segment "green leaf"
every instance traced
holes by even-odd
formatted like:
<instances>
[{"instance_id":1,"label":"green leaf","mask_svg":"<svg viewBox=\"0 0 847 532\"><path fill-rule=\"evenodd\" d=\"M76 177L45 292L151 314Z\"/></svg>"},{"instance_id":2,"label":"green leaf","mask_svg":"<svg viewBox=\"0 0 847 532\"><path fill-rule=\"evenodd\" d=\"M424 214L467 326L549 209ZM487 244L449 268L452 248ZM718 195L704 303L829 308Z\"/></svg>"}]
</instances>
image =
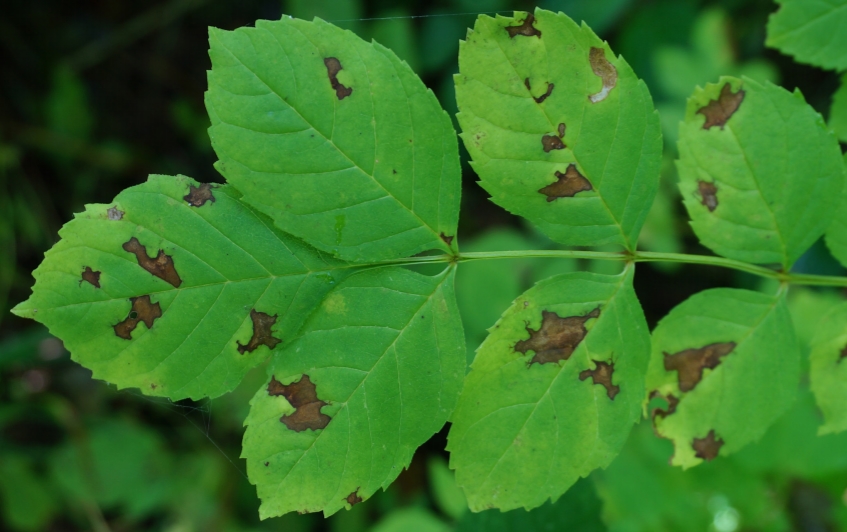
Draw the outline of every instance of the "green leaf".
<instances>
[{"instance_id":1,"label":"green leaf","mask_svg":"<svg viewBox=\"0 0 847 532\"><path fill-rule=\"evenodd\" d=\"M520 509L504 512L489 510L477 513L466 513L456 526L456 532L469 532L564 531L595 532L605 531L606 528L600 518L602 506L590 479L581 479L554 503L547 503L530 512Z\"/></svg>"},{"instance_id":2,"label":"green leaf","mask_svg":"<svg viewBox=\"0 0 847 532\"><path fill-rule=\"evenodd\" d=\"M0 507L3 519L0 523L22 532L45 530L59 509L54 495L45 481L33 472L32 464L24 456L5 452L0 455Z\"/></svg>"},{"instance_id":3,"label":"green leaf","mask_svg":"<svg viewBox=\"0 0 847 532\"><path fill-rule=\"evenodd\" d=\"M818 328L811 345L810 362L810 383L820 409L823 414L825 422L818 430L819 434L825 434L844 431L847 427L847 362L847 303L841 303L820 318Z\"/></svg>"},{"instance_id":4,"label":"green leaf","mask_svg":"<svg viewBox=\"0 0 847 532\"><path fill-rule=\"evenodd\" d=\"M462 138L473 160L472 164L493 201L513 213L526 217L553 239L567 245L598 245L612 243L633 248L657 190L662 147L659 120L646 85L638 80L627 63L611 51L586 25L581 28L565 15L537 9L534 16L518 12L514 17L481 17L460 47L460 73L455 79Z\"/></svg>"},{"instance_id":5,"label":"green leaf","mask_svg":"<svg viewBox=\"0 0 847 532\"><path fill-rule=\"evenodd\" d=\"M32 297L15 308L14 313L40 321L63 341L75 360L93 371L94 376L122 387L138 387L147 395L167 396L172 399L214 397L234 389L247 371L266 360L275 343L289 341L318 302L350 270L347 264L333 260L274 228L270 221L241 203L232 187L201 185L187 177L151 176L147 183L122 191L110 205L91 205L60 230L61 241L52 248L34 274L36 281ZM187 198L203 205L189 205Z\"/></svg>"},{"instance_id":6,"label":"green leaf","mask_svg":"<svg viewBox=\"0 0 847 532\"><path fill-rule=\"evenodd\" d=\"M245 201L272 217L280 228L344 259L361 261L407 256L433 248L454 254L460 192L460 170L457 144L451 120L412 70L388 49L376 43L366 43L354 35L316 18L314 22L285 18L280 21L257 21L255 28L242 27L234 31L209 30L212 61L206 103L212 123L210 134L219 161L215 167L244 194Z\"/></svg>"},{"instance_id":7,"label":"green leaf","mask_svg":"<svg viewBox=\"0 0 847 532\"><path fill-rule=\"evenodd\" d=\"M825 239L827 246L835 258L843 265L847 265L847 154L845 154L843 160L843 169L844 177L842 178L845 183L844 189L838 207L835 212L833 219L825 234Z\"/></svg>"},{"instance_id":8,"label":"green leaf","mask_svg":"<svg viewBox=\"0 0 847 532\"><path fill-rule=\"evenodd\" d=\"M430 486L432 497L438 509L446 515L454 519L459 519L468 512L467 502L463 492L457 485L454 472L449 468L446 460L438 455L434 455L427 461L428 477L428 482Z\"/></svg>"},{"instance_id":9,"label":"green leaf","mask_svg":"<svg viewBox=\"0 0 847 532\"><path fill-rule=\"evenodd\" d=\"M766 45L794 57L796 61L813 65L828 69L841 70L847 69L847 0L776 0L780 8L768 19Z\"/></svg>"},{"instance_id":10,"label":"green leaf","mask_svg":"<svg viewBox=\"0 0 847 532\"><path fill-rule=\"evenodd\" d=\"M657 434L674 441L675 451L672 464L687 468L720 455L725 456L760 438L768 427L792 404L799 381L799 348L783 294L772 296L745 290L719 288L697 293L673 309L653 331L652 352L646 385L652 397L661 396L669 405L652 413Z\"/></svg>"},{"instance_id":11,"label":"green leaf","mask_svg":"<svg viewBox=\"0 0 847 532\"><path fill-rule=\"evenodd\" d=\"M454 268L449 268L437 277L426 277L400 267L371 269L346 279L327 297L305 325L301 335L273 358L268 386L260 389L252 400L242 449L251 482L257 485L263 519L293 511L322 511L328 516L349 505L369 498L380 488L386 488L410 462L414 450L442 427L456 404L465 370L464 340L453 288Z\"/></svg>"},{"instance_id":12,"label":"green leaf","mask_svg":"<svg viewBox=\"0 0 847 532\"><path fill-rule=\"evenodd\" d=\"M841 142L847 142L847 72L841 76L841 83L839 88L833 96L829 117L829 127L834 131Z\"/></svg>"},{"instance_id":13,"label":"green leaf","mask_svg":"<svg viewBox=\"0 0 847 532\"><path fill-rule=\"evenodd\" d=\"M748 78L738 79L723 76L718 83L697 89L688 101L685 120L680 126L678 167L680 178L679 186L695 232L703 244L724 257L755 263L778 263L786 269L821 236L829 224L843 186L843 166L837 140L826 128L820 115L806 103L799 91L792 93L769 83L761 84Z\"/></svg>"},{"instance_id":14,"label":"green leaf","mask_svg":"<svg viewBox=\"0 0 847 532\"><path fill-rule=\"evenodd\" d=\"M634 267L630 266L618 277L582 272L562 274L542 281L519 297L500 319L478 351L453 417L448 442L452 468L456 469L458 484L464 488L471 510L533 508L556 498L594 469L607 466L621 448L633 423L640 417L640 404L644 395L643 380L649 354L648 328L632 287Z\"/></svg>"},{"instance_id":15,"label":"green leaf","mask_svg":"<svg viewBox=\"0 0 847 532\"><path fill-rule=\"evenodd\" d=\"M450 532L451 527L439 519L431 512L422 508L404 508L392 512L371 529L371 532Z\"/></svg>"}]
</instances>

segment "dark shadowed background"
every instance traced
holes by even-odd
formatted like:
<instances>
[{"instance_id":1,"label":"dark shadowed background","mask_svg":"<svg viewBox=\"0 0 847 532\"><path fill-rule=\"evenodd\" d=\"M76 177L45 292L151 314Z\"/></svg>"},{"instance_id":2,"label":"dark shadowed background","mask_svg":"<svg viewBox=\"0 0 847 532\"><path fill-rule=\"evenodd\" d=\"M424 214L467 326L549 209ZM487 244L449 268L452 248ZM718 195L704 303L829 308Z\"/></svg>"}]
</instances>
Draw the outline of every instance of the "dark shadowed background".
<instances>
[{"instance_id":1,"label":"dark shadowed background","mask_svg":"<svg viewBox=\"0 0 847 532\"><path fill-rule=\"evenodd\" d=\"M335 531L570 530L660 531L847 530L847 440L842 436L814 439L817 411L805 398L754 448L685 473L666 466L671 450L642 423L613 467L580 483L558 503L533 512L470 516L446 466L446 429L419 450L411 466L388 491L325 521L320 515L294 515L258 522L258 501L238 456L247 402L264 378L260 368L234 393L214 401L173 403L95 382L39 324L13 317L7 310L29 296L33 271L65 222L86 203L108 203L122 189L144 182L148 174L186 174L200 181L221 181L206 130L209 124L203 104L207 68L207 26L231 29L287 14L309 19L316 15L390 47L413 67L452 115L456 110L451 74L457 72L458 43L478 14L544 7L587 22L647 82L661 116L667 146L662 188L641 237L642 249L707 254L690 232L676 191L674 166L676 127L692 88L726 75L745 75L802 91L809 103L826 117L838 80L834 73L799 64L764 45L766 19L777 6L771 0L541 0L537 3L509 0L204 0L158 0L150 2L32 0L5 3L0 21L0 403L0 530ZM527 259L462 265L457 287L470 353L511 300L534 282L553 273L577 269L614 273L619 264L582 261ZM555 244L489 201L466 163L459 237L464 251L555 248ZM695 266L641 265L635 286L651 327L673 307L698 290L718 286L764 288L758 279L731 271ZM844 294L798 289L791 300L801 338L813 323L814 310ZM845 274L820 243L797 263L798 272Z\"/></svg>"}]
</instances>

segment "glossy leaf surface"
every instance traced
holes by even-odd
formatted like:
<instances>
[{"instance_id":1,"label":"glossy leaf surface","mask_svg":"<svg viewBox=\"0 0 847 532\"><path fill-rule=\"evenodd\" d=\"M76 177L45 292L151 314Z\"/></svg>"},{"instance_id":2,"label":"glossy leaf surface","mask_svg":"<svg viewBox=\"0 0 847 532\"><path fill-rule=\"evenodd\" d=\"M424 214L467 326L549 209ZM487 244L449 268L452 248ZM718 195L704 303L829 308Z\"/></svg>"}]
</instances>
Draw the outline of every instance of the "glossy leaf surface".
<instances>
[{"instance_id":1,"label":"glossy leaf surface","mask_svg":"<svg viewBox=\"0 0 847 532\"><path fill-rule=\"evenodd\" d=\"M274 228L271 221L242 204L233 188L201 185L187 177L151 176L147 183L123 191L109 205L91 205L59 231L62 240L52 248L34 274L36 281L32 297L15 308L15 313L42 322L66 345L74 360L92 370L94 377L116 384L119 388L138 387L144 394L166 396L172 399L215 397L234 389L248 370L268 359L272 347L293 337L309 313L350 268Z\"/></svg>"},{"instance_id":2,"label":"glossy leaf surface","mask_svg":"<svg viewBox=\"0 0 847 532\"><path fill-rule=\"evenodd\" d=\"M407 256L430 249L455 252L460 189L458 149L452 123L436 99L409 67L391 51L376 43L369 43L318 18L314 22L285 18L280 21L257 21L256 27L243 27L234 31L210 30L212 68L205 100L212 123L210 135L219 160L216 168L244 194L244 200L273 218L279 227L321 249L348 260L364 261Z\"/></svg>"},{"instance_id":3,"label":"glossy leaf surface","mask_svg":"<svg viewBox=\"0 0 847 532\"><path fill-rule=\"evenodd\" d=\"M490 334L478 350L454 415L447 445L459 484L465 490L471 510L478 511L492 507L507 510L522 507L532 509L557 498L578 480L596 468L608 465L623 445L633 423L640 417L640 403L644 394L643 381L649 354L648 328L632 288L633 267L616 276L585 273L568 273L546 279L520 296L490 330Z\"/></svg>"},{"instance_id":4,"label":"glossy leaf surface","mask_svg":"<svg viewBox=\"0 0 847 532\"><path fill-rule=\"evenodd\" d=\"M378 489L387 487L410 462L415 449L441 428L456 404L465 369L464 337L453 291L454 268L449 268L437 277L426 277L403 268L375 268L350 277L333 290L311 317L298 338L275 356L269 369L272 376L253 398L243 445L243 457L247 459L248 474L262 500L261 517L272 517L292 511L311 512L322 511L327 515L371 497Z\"/></svg>"},{"instance_id":5,"label":"glossy leaf surface","mask_svg":"<svg viewBox=\"0 0 847 532\"><path fill-rule=\"evenodd\" d=\"M565 15L539 9L533 14L517 12L514 17L481 17L460 47L460 73L455 79L462 138L473 160L472 165L493 201L513 213L526 217L554 240L568 245L597 245L613 243L633 249L657 189L662 146L659 120L646 85L636 77L631 68L586 26L579 26Z\"/></svg>"}]
</instances>

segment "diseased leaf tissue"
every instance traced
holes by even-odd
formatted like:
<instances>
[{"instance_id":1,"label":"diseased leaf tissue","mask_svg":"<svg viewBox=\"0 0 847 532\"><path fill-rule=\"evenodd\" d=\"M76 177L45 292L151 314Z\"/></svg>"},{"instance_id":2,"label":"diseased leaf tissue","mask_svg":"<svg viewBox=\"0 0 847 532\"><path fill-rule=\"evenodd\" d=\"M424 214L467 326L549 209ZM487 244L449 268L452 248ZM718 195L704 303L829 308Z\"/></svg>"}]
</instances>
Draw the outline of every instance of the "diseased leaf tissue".
<instances>
[{"instance_id":1,"label":"diseased leaf tissue","mask_svg":"<svg viewBox=\"0 0 847 532\"><path fill-rule=\"evenodd\" d=\"M294 511L331 513L364 502L409 466L415 450L450 420L450 464L472 510L534 508L561 495L580 478L610 464L652 398L665 403L649 412L657 433L675 442L674 464L687 467L731 453L756 440L789 405L799 382L799 356L783 297L726 288L701 292L679 306L654 330L652 357L648 328L633 288L635 245L658 187L663 139L647 85L589 29L562 15L539 9L532 13L479 18L460 48L460 72L455 79L462 136L482 185L499 205L526 218L562 245L616 245L630 254L619 276L579 272L548 277L520 296L491 329L467 374L464 340L454 292L461 176L456 135L449 117L414 72L392 52L318 19L265 21L233 31L210 30L209 132L226 185L199 183L183 176L156 176L119 194L111 205L93 205L62 229L61 238L36 271L33 295L13 312L42 321L97 378L172 399L215 397L233 390L249 370L267 362L268 384L254 393L242 453L261 500L262 518ZM782 265L783 271L829 228L844 186L839 146L801 96L747 79L724 78L692 95L680 135L680 188L697 236L717 253L744 262ZM429 277L392 264L436 249L449 264L440 274ZM842 367L847 348L823 338L816 364ZM766 388L756 372L766 363L769 370ZM760 143L761 129L779 138Z\"/></svg>"}]
</instances>

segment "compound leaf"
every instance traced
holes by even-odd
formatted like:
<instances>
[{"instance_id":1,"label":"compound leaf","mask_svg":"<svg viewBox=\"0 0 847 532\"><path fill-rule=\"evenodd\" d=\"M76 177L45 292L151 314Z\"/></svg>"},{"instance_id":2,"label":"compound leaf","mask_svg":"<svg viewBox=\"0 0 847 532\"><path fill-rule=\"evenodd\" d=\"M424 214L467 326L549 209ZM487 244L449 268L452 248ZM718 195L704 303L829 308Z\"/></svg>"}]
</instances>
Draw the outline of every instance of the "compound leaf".
<instances>
[{"instance_id":1,"label":"compound leaf","mask_svg":"<svg viewBox=\"0 0 847 532\"><path fill-rule=\"evenodd\" d=\"M792 404L799 381L800 352L784 295L772 296L746 290L721 288L707 290L694 295L673 309L657 326L652 335L652 353L646 384L652 398L661 397L668 403L666 407L653 410L652 417L657 434L672 440L676 446L672 464L690 467L720 455L725 456L760 438L766 430Z\"/></svg>"},{"instance_id":2,"label":"compound leaf","mask_svg":"<svg viewBox=\"0 0 847 532\"><path fill-rule=\"evenodd\" d=\"M799 91L792 93L769 83L761 84L748 78L722 77L718 83L697 89L688 101L685 120L680 124L678 169L680 178L679 186L695 232L703 244L722 256L754 263L778 263L786 269L820 237L829 225L843 187L843 167L839 146L833 134L827 130L822 117L805 102Z\"/></svg>"},{"instance_id":3,"label":"compound leaf","mask_svg":"<svg viewBox=\"0 0 847 532\"><path fill-rule=\"evenodd\" d=\"M460 47L460 74L455 77L461 136L473 160L472 165L495 203L532 221L557 242L572 245L598 245L614 243L633 249L658 187L662 145L659 120L647 88L624 60L618 56L586 26L580 27L565 15L537 9L534 14L516 12L514 17L481 17Z\"/></svg>"},{"instance_id":4,"label":"compound leaf","mask_svg":"<svg viewBox=\"0 0 847 532\"><path fill-rule=\"evenodd\" d=\"M784 53L792 56L799 62L806 63L828 69L841 70L847 69L847 0L776 0L780 5L779 9L770 16L767 26L766 46L778 49Z\"/></svg>"},{"instance_id":5,"label":"compound leaf","mask_svg":"<svg viewBox=\"0 0 847 532\"><path fill-rule=\"evenodd\" d=\"M209 136L220 160L215 167L244 194L245 201L273 218L280 228L344 259L360 261L406 256L430 249L454 252L460 192L460 172L457 141L450 118L412 70L389 50L376 43L366 43L353 34L318 19L312 22L288 18L278 21L257 21L255 28L245 26L234 31L210 30L212 68L205 100L212 124Z\"/></svg>"},{"instance_id":6,"label":"compound leaf","mask_svg":"<svg viewBox=\"0 0 847 532\"><path fill-rule=\"evenodd\" d=\"M378 489L387 487L410 462L415 449L441 428L456 405L465 370L464 340L453 288L454 267L435 277L427 277L399 267L371 269L345 279L323 302L304 327L301 335L273 358L269 383L254 395L243 444L250 480L257 485L262 504L259 511L263 519L293 511L322 511L327 515L371 497Z\"/></svg>"},{"instance_id":7,"label":"compound leaf","mask_svg":"<svg viewBox=\"0 0 847 532\"><path fill-rule=\"evenodd\" d=\"M640 406L644 393L644 376L649 356L649 336L646 322L632 287L633 266L616 276L579 272L550 277L518 297L493 328L478 351L453 418L447 446L451 453L450 466L456 470L458 484L464 488L471 510L536 508L549 499L554 500L594 469L607 466L622 447L632 425L640 418Z\"/></svg>"},{"instance_id":8,"label":"compound leaf","mask_svg":"<svg viewBox=\"0 0 847 532\"><path fill-rule=\"evenodd\" d=\"M32 297L15 308L14 313L40 321L65 343L74 360L92 370L94 376L122 387L138 387L147 395L167 396L172 399L214 397L234 389L248 370L265 361L274 345L291 339L309 313L350 268L274 228L271 221L242 204L232 186L202 185L187 177L151 176L147 183L122 191L111 205L91 205L60 230L61 241L52 248L34 274L36 281Z\"/></svg>"},{"instance_id":9,"label":"compound leaf","mask_svg":"<svg viewBox=\"0 0 847 532\"><path fill-rule=\"evenodd\" d=\"M824 423L818 430L819 434L825 434L847 430L847 411L844 406L847 402L847 333L847 303L842 303L834 308L821 319L811 345L810 362L810 383L818 405L824 417Z\"/></svg>"}]
</instances>

